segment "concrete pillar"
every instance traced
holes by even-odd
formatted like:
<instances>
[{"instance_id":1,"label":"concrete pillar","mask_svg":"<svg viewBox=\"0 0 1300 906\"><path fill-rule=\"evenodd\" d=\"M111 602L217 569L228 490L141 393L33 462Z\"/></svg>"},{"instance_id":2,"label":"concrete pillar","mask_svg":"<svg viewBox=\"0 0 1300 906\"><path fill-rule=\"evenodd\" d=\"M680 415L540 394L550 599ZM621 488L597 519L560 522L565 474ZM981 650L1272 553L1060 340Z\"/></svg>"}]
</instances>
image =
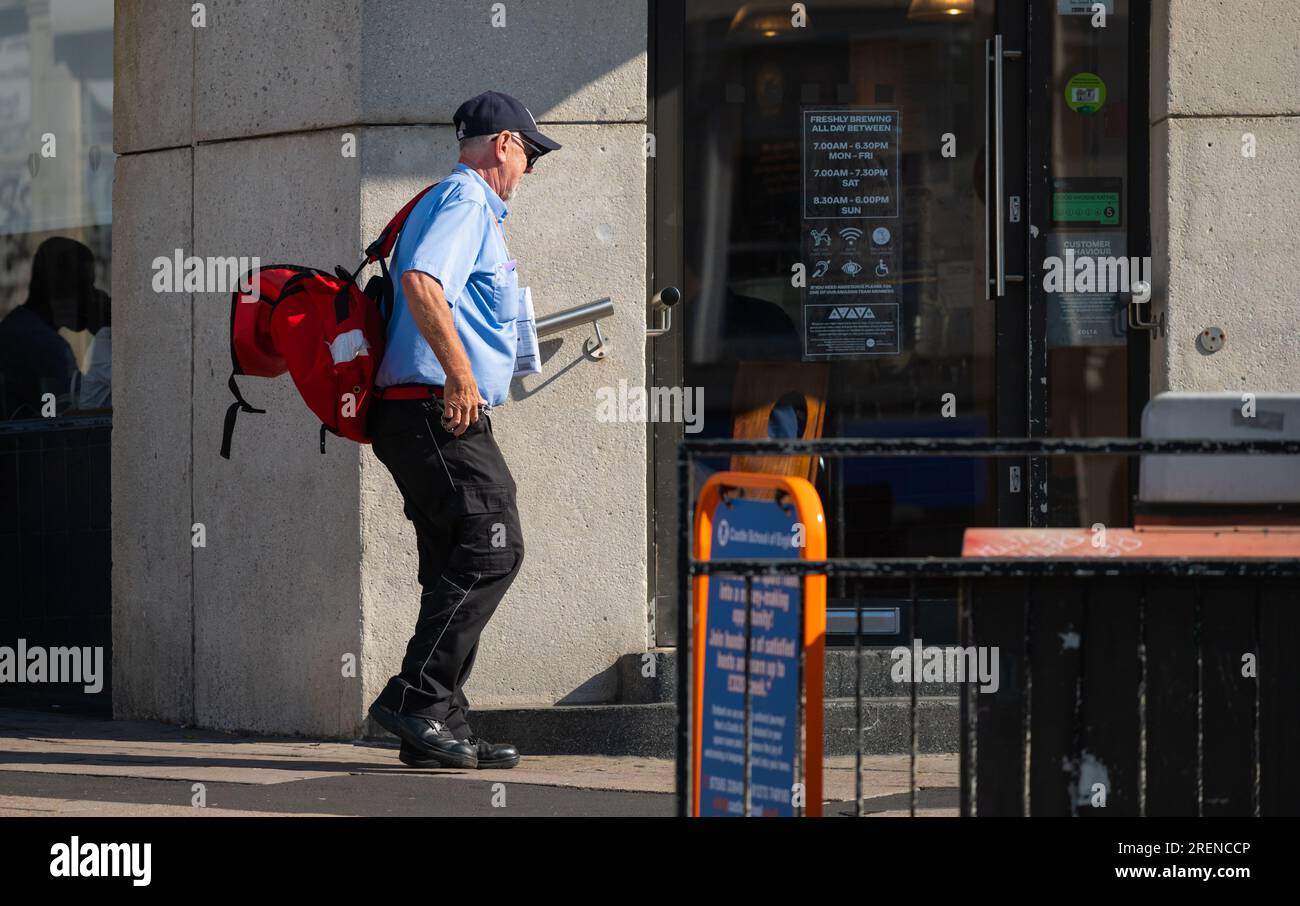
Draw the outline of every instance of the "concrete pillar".
<instances>
[{"instance_id":1,"label":"concrete pillar","mask_svg":"<svg viewBox=\"0 0 1300 906\"><path fill-rule=\"evenodd\" d=\"M1151 75L1152 232L1156 314L1165 315L1165 331L1153 343L1152 393L1166 390L1289 391L1300 389L1300 343L1297 338L1295 283L1297 184L1300 171L1300 4L1267 0L1155 0L1153 16ZM1226 331L1226 346L1211 355L1196 344L1202 330L1216 326ZM1254 137L1254 157L1242 152Z\"/></svg>"},{"instance_id":2,"label":"concrete pillar","mask_svg":"<svg viewBox=\"0 0 1300 906\"><path fill-rule=\"evenodd\" d=\"M583 357L581 330L544 344L545 374L518 384L494 424L517 481L529 558L486 635L469 692L475 706L609 700L618 656L647 647L645 430L642 424L600 424L594 416L597 386L644 382L646 25L643 2L506 3L504 23L483 3L380 0L290 0L269 5L207 0L204 27L193 27L190 5L118 0L116 11L115 186L115 329L114 574L115 713L258 731L350 736L360 731L366 706L398 665L419 606L414 538L390 478L369 450L331 437L325 457L316 452L316 423L288 380L241 379L245 395L270 414L240 416L231 463L217 456L229 368L229 294L155 295L149 262L178 248L199 256L244 256L329 267L358 261L361 247L413 192L448 173L456 158L450 116L461 100L489 87L516 94L565 148L545 159L512 201L507 234L524 283L533 286L538 315L610 295L619 313L605 328L615 353L600 363ZM191 524L204 523L207 547L191 547ZM343 675L347 655L357 658L358 676ZM345 134L355 139L356 157L343 155Z\"/></svg>"}]
</instances>

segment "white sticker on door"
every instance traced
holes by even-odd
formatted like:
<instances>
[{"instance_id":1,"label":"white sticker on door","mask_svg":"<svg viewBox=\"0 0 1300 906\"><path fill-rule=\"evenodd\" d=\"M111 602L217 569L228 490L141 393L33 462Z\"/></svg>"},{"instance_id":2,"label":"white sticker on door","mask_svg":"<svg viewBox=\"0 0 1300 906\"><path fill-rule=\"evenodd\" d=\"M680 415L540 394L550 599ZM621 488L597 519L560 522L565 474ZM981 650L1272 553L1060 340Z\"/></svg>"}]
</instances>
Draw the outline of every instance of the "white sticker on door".
<instances>
[{"instance_id":1,"label":"white sticker on door","mask_svg":"<svg viewBox=\"0 0 1300 906\"><path fill-rule=\"evenodd\" d=\"M1095 11L1094 7L1099 3L1103 3L1107 17L1114 14L1114 0L1058 0L1058 13L1062 15L1093 15Z\"/></svg>"},{"instance_id":2,"label":"white sticker on door","mask_svg":"<svg viewBox=\"0 0 1300 906\"><path fill-rule=\"evenodd\" d=\"M901 276L900 163L900 118L898 109L870 107L816 107L802 110L802 194L801 247L808 280L802 291L804 360L899 354L901 350L899 289Z\"/></svg>"}]
</instances>

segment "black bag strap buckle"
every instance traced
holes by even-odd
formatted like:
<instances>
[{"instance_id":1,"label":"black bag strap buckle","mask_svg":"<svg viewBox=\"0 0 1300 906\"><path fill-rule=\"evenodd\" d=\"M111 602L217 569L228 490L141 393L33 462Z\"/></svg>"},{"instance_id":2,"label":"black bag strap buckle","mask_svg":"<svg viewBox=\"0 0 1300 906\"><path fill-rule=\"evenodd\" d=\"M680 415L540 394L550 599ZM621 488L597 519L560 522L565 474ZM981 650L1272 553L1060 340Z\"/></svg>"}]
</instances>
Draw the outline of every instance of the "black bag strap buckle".
<instances>
[{"instance_id":1,"label":"black bag strap buckle","mask_svg":"<svg viewBox=\"0 0 1300 906\"><path fill-rule=\"evenodd\" d=\"M228 387L236 400L228 407L225 417L224 422L220 455L224 458L229 460L233 433L237 416L240 411L257 414L265 414L266 410L254 407L244 398L235 380L235 374L232 373L228 381Z\"/></svg>"}]
</instances>

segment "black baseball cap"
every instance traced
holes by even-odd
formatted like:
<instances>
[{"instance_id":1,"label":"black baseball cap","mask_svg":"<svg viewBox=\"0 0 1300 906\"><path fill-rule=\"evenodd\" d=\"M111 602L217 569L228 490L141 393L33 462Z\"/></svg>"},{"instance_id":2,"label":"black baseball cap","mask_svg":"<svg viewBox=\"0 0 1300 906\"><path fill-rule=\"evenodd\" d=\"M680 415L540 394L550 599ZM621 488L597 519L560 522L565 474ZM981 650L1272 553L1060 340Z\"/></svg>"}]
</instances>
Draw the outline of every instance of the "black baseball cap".
<instances>
[{"instance_id":1,"label":"black baseball cap","mask_svg":"<svg viewBox=\"0 0 1300 906\"><path fill-rule=\"evenodd\" d=\"M453 116L457 140L509 131L521 134L545 153L560 149L561 145L540 132L535 119L531 113L520 101L502 92L487 91L463 102Z\"/></svg>"}]
</instances>

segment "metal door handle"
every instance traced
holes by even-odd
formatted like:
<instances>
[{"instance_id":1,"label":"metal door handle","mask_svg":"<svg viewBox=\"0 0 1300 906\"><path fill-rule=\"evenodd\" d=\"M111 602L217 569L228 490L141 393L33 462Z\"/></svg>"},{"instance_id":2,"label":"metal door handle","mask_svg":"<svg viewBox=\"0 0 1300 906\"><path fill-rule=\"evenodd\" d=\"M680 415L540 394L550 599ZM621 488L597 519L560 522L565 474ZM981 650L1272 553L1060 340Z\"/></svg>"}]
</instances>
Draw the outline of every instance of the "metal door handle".
<instances>
[{"instance_id":1,"label":"metal door handle","mask_svg":"<svg viewBox=\"0 0 1300 906\"><path fill-rule=\"evenodd\" d=\"M1143 307L1151 301L1152 290L1150 283L1143 281L1137 281L1132 284L1129 302L1127 308L1128 325L1131 329L1140 330L1154 330L1159 325L1155 319L1144 320L1142 316Z\"/></svg>"},{"instance_id":2,"label":"metal door handle","mask_svg":"<svg viewBox=\"0 0 1300 906\"><path fill-rule=\"evenodd\" d=\"M1006 284L1004 234L1004 192L1005 184L1003 96L1004 92L1002 35L998 34L986 40L985 81L985 192L986 214L985 237L985 261L988 274L986 281L986 300L1004 297ZM987 220L991 213L993 223L991 240ZM992 109L993 126L990 134L990 105ZM993 185L990 193L990 168L993 172ZM990 64L992 71L992 93L990 97ZM993 254L990 261L990 240Z\"/></svg>"},{"instance_id":3,"label":"metal door handle","mask_svg":"<svg viewBox=\"0 0 1300 906\"><path fill-rule=\"evenodd\" d=\"M650 301L652 309L656 314L661 310L663 314L662 321L646 329L646 335L651 338L661 336L669 332L671 328L671 310L681 299L681 293L679 289L673 286L668 286L659 291Z\"/></svg>"}]
</instances>

